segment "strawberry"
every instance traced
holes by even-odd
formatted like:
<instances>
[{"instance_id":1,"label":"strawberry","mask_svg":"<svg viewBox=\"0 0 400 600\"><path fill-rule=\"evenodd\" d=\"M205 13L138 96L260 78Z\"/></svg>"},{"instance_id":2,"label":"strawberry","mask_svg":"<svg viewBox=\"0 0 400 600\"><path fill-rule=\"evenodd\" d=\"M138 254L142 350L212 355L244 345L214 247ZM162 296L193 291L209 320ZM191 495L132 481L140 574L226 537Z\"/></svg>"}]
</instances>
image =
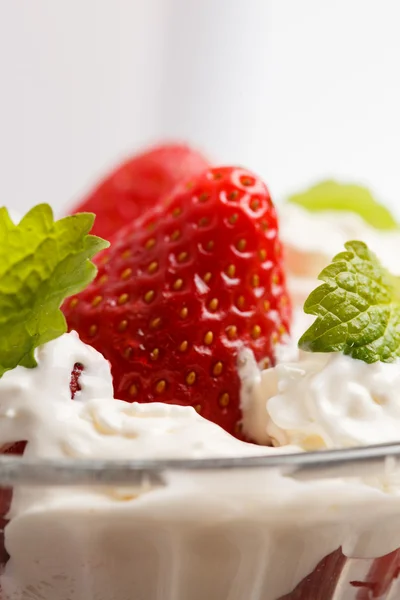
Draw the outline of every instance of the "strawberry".
<instances>
[{"instance_id":1,"label":"strawberry","mask_svg":"<svg viewBox=\"0 0 400 600\"><path fill-rule=\"evenodd\" d=\"M386 598L393 584L400 574L400 550L396 550L384 556L374 560L365 581L350 581L344 569L347 559L340 548L319 562L313 571L302 580L293 591L278 600L329 600L335 598L339 588L343 594L347 594L355 600L375 600ZM362 562L368 559L357 559Z\"/></svg>"},{"instance_id":2,"label":"strawberry","mask_svg":"<svg viewBox=\"0 0 400 600\"><path fill-rule=\"evenodd\" d=\"M318 563L313 572L303 579L292 592L278 599L280 600L333 600L337 586L339 580L347 559L346 559L340 548L327 556Z\"/></svg>"},{"instance_id":3,"label":"strawberry","mask_svg":"<svg viewBox=\"0 0 400 600\"><path fill-rule=\"evenodd\" d=\"M80 375L85 367L80 363L75 363L73 370L71 373L70 386L71 395L71 399L75 399L74 398L77 392L81 391L81 387L79 381Z\"/></svg>"},{"instance_id":4,"label":"strawberry","mask_svg":"<svg viewBox=\"0 0 400 600\"><path fill-rule=\"evenodd\" d=\"M72 212L94 212L97 216L92 233L108 239L120 228L135 219L160 201L163 196L171 191L175 185L183 179L188 179L199 174L207 168L208 164L202 155L185 145L179 144L170 144L153 148L128 160L118 167L105 178Z\"/></svg>"},{"instance_id":5,"label":"strawberry","mask_svg":"<svg viewBox=\"0 0 400 600\"><path fill-rule=\"evenodd\" d=\"M127 401L159 401L193 406L205 417L219 424L229 432L239 435L241 417L238 354L243 345L250 348L258 361L274 362L274 346L289 326L290 310L285 284L276 214L267 188L259 178L244 169L225 167L210 169L194 180L176 188L167 205L160 206L120 231L109 250L100 255L98 277L84 291L66 302L63 307L70 330L76 330L84 341L92 345L110 361L116 396Z\"/></svg>"},{"instance_id":6,"label":"strawberry","mask_svg":"<svg viewBox=\"0 0 400 600\"><path fill-rule=\"evenodd\" d=\"M386 555L376 559L373 562L365 582L352 582L352 585L360 588L355 600L369 600L381 598L385 598L390 591L392 583L400 576L400 548Z\"/></svg>"}]
</instances>

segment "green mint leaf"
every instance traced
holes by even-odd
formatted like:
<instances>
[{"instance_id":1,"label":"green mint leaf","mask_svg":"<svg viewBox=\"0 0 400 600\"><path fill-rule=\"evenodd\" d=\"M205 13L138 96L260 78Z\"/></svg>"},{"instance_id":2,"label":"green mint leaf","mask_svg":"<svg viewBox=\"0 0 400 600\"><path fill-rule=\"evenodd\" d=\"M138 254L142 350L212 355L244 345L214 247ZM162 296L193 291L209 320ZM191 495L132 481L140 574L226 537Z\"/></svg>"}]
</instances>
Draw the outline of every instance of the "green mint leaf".
<instances>
[{"instance_id":1,"label":"green mint leaf","mask_svg":"<svg viewBox=\"0 0 400 600\"><path fill-rule=\"evenodd\" d=\"M358 185L350 184L341 184L332 180L328 180L320 183L312 187L305 192L293 195L287 199L289 202L297 204L310 211L324 211L328 210L339 211L350 211L355 213L362 217L366 223L378 229L387 230L398 228L398 224L387 208L378 202L367 188Z\"/></svg>"},{"instance_id":2,"label":"green mint leaf","mask_svg":"<svg viewBox=\"0 0 400 600\"><path fill-rule=\"evenodd\" d=\"M16 226L10 218L7 209L0 207L0 377L8 370L20 365L27 367L36 367L34 352L36 347L61 335L67 330L65 319L60 309L61 304L65 298L82 290L96 275L96 267L90 260L95 254L109 245L105 240L89 234L95 218L93 214L83 213L70 216L55 221L50 206L42 204L31 209Z\"/></svg>"},{"instance_id":3,"label":"green mint leaf","mask_svg":"<svg viewBox=\"0 0 400 600\"><path fill-rule=\"evenodd\" d=\"M345 244L346 251L335 256L332 263L321 272L319 279L325 282L310 294L304 305L305 313L318 316L315 321L299 340L299 347L304 350L314 352L341 352L368 363L379 361L391 362L400 356L400 280L392 275L382 266L377 258L363 242L351 241Z\"/></svg>"}]
</instances>

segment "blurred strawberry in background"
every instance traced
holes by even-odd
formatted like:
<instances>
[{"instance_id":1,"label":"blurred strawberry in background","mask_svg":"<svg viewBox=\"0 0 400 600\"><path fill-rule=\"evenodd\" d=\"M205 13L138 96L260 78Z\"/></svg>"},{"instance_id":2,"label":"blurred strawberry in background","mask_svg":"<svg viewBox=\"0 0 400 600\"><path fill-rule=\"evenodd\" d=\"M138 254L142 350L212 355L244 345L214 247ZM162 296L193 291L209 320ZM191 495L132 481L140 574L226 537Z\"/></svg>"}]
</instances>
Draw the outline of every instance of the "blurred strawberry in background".
<instances>
[{"instance_id":1,"label":"blurred strawberry in background","mask_svg":"<svg viewBox=\"0 0 400 600\"><path fill-rule=\"evenodd\" d=\"M127 160L110 173L89 195L73 208L71 212L93 212L97 215L92 233L109 240L120 228L136 218L156 204L165 196L169 194L178 182L197 176L209 166L208 162L200 153L186 145L173 143L158 146L147 150Z\"/></svg>"}]
</instances>

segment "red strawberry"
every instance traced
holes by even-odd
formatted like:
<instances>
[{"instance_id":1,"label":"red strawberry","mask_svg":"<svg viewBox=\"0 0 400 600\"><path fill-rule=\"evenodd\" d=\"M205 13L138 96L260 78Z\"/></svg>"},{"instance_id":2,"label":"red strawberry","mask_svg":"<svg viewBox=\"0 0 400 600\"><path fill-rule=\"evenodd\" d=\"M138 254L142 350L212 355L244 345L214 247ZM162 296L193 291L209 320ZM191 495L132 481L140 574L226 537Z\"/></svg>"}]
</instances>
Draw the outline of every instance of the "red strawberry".
<instances>
[{"instance_id":1,"label":"red strawberry","mask_svg":"<svg viewBox=\"0 0 400 600\"><path fill-rule=\"evenodd\" d=\"M153 148L128 160L106 177L72 212L94 212L97 216L94 226L91 233L110 240L114 233L127 224L158 203L163 196L169 193L182 179L187 180L203 172L208 166L207 161L196 151L185 145L177 144L171 144Z\"/></svg>"},{"instance_id":2,"label":"red strawberry","mask_svg":"<svg viewBox=\"0 0 400 600\"><path fill-rule=\"evenodd\" d=\"M70 386L71 395L71 399L74 399L75 396L78 391L81 391L81 387L79 381L80 375L85 367L80 363L75 363L73 370L71 373Z\"/></svg>"},{"instance_id":3,"label":"red strawberry","mask_svg":"<svg viewBox=\"0 0 400 600\"><path fill-rule=\"evenodd\" d=\"M312 572L299 583L293 591L278 600L333 600L336 588L347 559L343 554L340 548L320 561Z\"/></svg>"},{"instance_id":4,"label":"red strawberry","mask_svg":"<svg viewBox=\"0 0 400 600\"><path fill-rule=\"evenodd\" d=\"M237 433L241 417L239 397L240 382L237 369L238 352L242 345L252 349L257 359L274 362L274 345L288 328L290 311L283 273L276 214L266 187L256 176L240 168L225 167L208 170L195 180L176 189L168 205L156 207L152 212L119 232L112 246L100 256L98 277L85 291L65 303L64 310L70 328L78 331L82 339L100 351L111 363L116 396L128 401L160 401L194 406L205 417L217 423L232 433Z\"/></svg>"},{"instance_id":5,"label":"red strawberry","mask_svg":"<svg viewBox=\"0 0 400 600\"><path fill-rule=\"evenodd\" d=\"M400 549L374 560L365 581L352 581L347 578L344 569L347 560L340 548L320 561L313 571L299 583L293 591L278 600L333 600L337 595L338 587L345 596L346 592L355 600L383 600L391 590L391 586L400 574ZM357 559L362 562L368 559Z\"/></svg>"},{"instance_id":6,"label":"red strawberry","mask_svg":"<svg viewBox=\"0 0 400 600\"><path fill-rule=\"evenodd\" d=\"M400 548L384 556L374 560L365 582L352 582L352 585L361 588L356 596L356 600L369 600L381 598L385 598L387 593L390 591L392 583L400 576Z\"/></svg>"}]
</instances>

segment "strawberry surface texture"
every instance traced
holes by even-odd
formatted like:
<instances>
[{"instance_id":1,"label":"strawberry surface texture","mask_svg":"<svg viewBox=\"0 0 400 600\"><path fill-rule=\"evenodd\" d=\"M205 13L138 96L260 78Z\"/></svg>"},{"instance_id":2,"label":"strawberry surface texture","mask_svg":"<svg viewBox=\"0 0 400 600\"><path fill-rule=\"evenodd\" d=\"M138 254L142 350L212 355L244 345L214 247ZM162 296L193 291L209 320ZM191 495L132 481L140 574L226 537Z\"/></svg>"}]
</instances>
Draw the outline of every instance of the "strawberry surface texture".
<instances>
[{"instance_id":1,"label":"strawberry surface texture","mask_svg":"<svg viewBox=\"0 0 400 600\"><path fill-rule=\"evenodd\" d=\"M218 424L231 433L241 438L240 380L238 370L241 348L250 348L265 367L275 362L275 346L288 331L290 323L290 304L286 288L276 214L267 187L257 176L240 167L209 168L199 176L177 186L170 197L123 229L116 235L110 248L98 255L98 276L83 292L67 300L63 307L70 330L76 330L83 341L92 345L110 361L116 397L129 401L149 402L156 401L192 406L204 417Z\"/></svg>"}]
</instances>

